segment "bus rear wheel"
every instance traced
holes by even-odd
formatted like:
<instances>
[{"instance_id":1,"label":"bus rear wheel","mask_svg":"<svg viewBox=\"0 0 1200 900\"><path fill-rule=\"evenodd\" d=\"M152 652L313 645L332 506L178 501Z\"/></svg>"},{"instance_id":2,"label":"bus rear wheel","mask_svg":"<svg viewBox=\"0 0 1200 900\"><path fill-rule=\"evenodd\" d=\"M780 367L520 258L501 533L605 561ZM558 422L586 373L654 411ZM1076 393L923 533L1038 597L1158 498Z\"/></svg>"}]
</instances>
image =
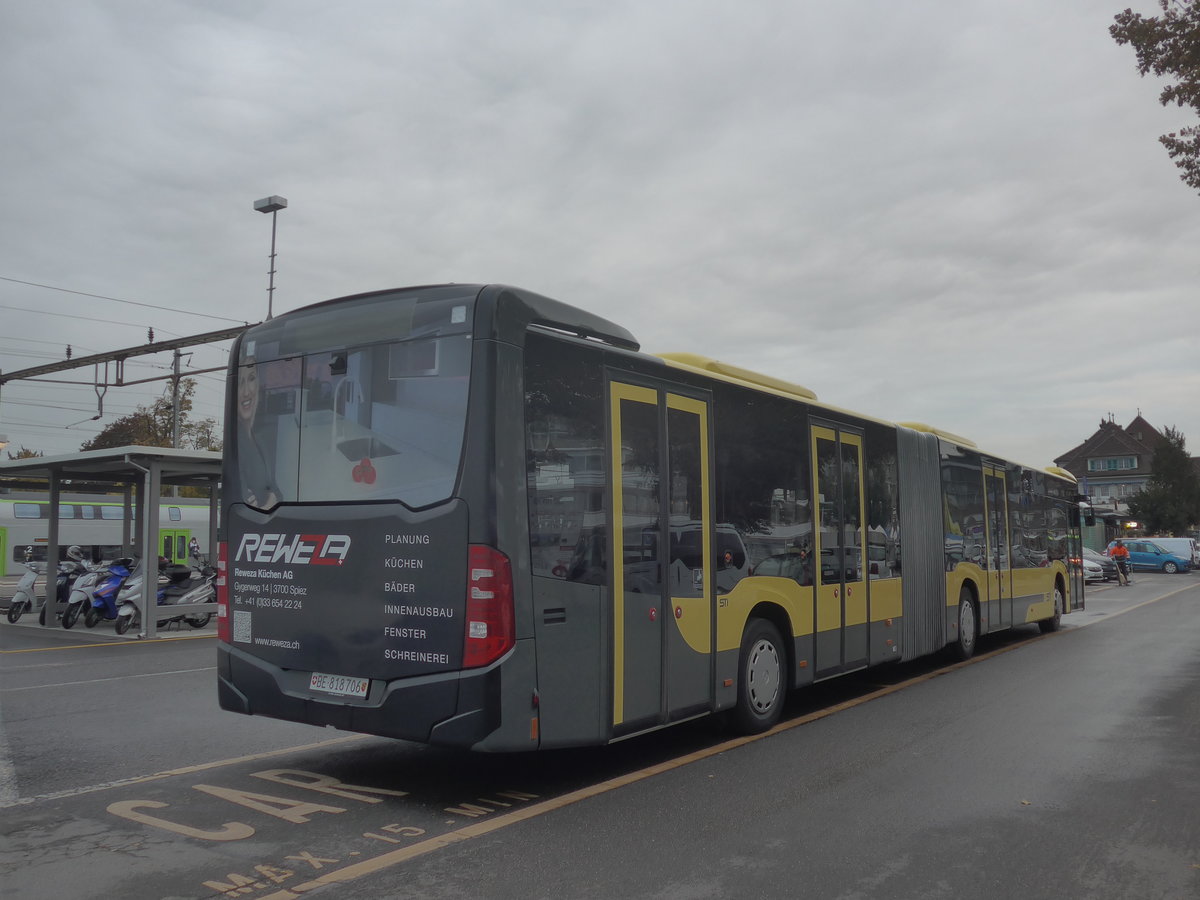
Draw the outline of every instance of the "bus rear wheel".
<instances>
[{"instance_id":1,"label":"bus rear wheel","mask_svg":"<svg viewBox=\"0 0 1200 900\"><path fill-rule=\"evenodd\" d=\"M970 589L965 585L961 588L958 609L958 626L956 639L951 646L953 656L959 660L967 660L973 656L976 648L978 629L978 617L974 598Z\"/></svg>"},{"instance_id":2,"label":"bus rear wheel","mask_svg":"<svg viewBox=\"0 0 1200 900\"><path fill-rule=\"evenodd\" d=\"M1038 621L1039 627L1042 633L1049 633L1057 631L1061 628L1061 621L1064 605L1064 598L1062 590L1060 586L1056 584L1054 590L1054 613L1050 618Z\"/></svg>"},{"instance_id":3,"label":"bus rear wheel","mask_svg":"<svg viewBox=\"0 0 1200 900\"><path fill-rule=\"evenodd\" d=\"M753 618L747 625L741 645L738 674L738 697L732 720L736 730L745 734L762 733L777 723L781 715L786 692L785 670L787 655L779 631L769 620Z\"/></svg>"}]
</instances>

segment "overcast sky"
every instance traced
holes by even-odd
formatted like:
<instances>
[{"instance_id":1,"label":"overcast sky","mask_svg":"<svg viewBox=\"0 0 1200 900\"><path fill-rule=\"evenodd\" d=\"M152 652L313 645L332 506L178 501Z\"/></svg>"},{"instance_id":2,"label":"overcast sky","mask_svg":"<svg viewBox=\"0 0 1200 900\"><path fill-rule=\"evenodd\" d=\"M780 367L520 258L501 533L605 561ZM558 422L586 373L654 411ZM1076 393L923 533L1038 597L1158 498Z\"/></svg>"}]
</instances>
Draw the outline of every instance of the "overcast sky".
<instances>
[{"instance_id":1,"label":"overcast sky","mask_svg":"<svg viewBox=\"0 0 1200 900\"><path fill-rule=\"evenodd\" d=\"M310 2L306 0L8 0L0 5L0 368L7 372L60 359L143 344L149 325L160 338L199 333L266 316L271 222L252 202L279 193L291 204L279 214L275 313L358 291L451 281L511 283L595 311L631 329L648 351L694 351L811 387L824 401L882 418L933 423L1016 460L1044 466L1088 437L1110 412L1123 425L1140 412L1156 427L1177 426L1200 456L1200 197L1182 183L1156 136L1195 122L1191 112L1158 106L1159 81L1138 78L1132 48L1115 46L1106 29L1130 0L907 0L901 3L507 0ZM55 376L87 385L9 383L0 394L0 430L17 446L65 454L162 390L163 382L107 391L99 423L90 369ZM220 417L221 374L201 375L196 414ZM126 364L126 381L166 374L172 359L167 352ZM193 349L193 370L225 364L227 345ZM154 309L81 295L101 295L175 310Z\"/></svg>"}]
</instances>

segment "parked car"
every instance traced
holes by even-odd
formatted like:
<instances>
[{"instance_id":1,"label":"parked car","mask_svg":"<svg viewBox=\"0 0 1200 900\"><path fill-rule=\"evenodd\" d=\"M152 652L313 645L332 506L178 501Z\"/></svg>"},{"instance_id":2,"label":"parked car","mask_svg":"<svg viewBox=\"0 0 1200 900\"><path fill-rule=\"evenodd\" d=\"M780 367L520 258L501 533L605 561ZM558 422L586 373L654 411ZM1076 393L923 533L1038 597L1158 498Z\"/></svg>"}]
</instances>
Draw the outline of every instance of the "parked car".
<instances>
[{"instance_id":1,"label":"parked car","mask_svg":"<svg viewBox=\"0 0 1200 900\"><path fill-rule=\"evenodd\" d=\"M1178 538L1174 537L1165 537L1153 536L1150 540L1167 551L1189 560L1193 568L1200 566L1200 551L1197 547L1195 540L1189 537Z\"/></svg>"},{"instance_id":2,"label":"parked car","mask_svg":"<svg viewBox=\"0 0 1200 900\"><path fill-rule=\"evenodd\" d=\"M1104 572L1101 565L1085 557L1081 559L1081 565L1085 582L1097 582L1105 580Z\"/></svg>"},{"instance_id":3,"label":"parked car","mask_svg":"<svg viewBox=\"0 0 1200 900\"><path fill-rule=\"evenodd\" d=\"M1161 571L1171 574L1188 571L1191 567L1191 561L1170 552L1153 541L1141 539L1133 539L1124 542L1129 552L1130 569L1148 571ZM1110 555L1115 541L1107 547Z\"/></svg>"},{"instance_id":4,"label":"parked car","mask_svg":"<svg viewBox=\"0 0 1200 900\"><path fill-rule=\"evenodd\" d=\"M1106 582L1117 578L1116 566L1112 559L1096 551L1089 548L1083 548L1083 559L1092 561L1101 567L1102 571L1102 580Z\"/></svg>"}]
</instances>

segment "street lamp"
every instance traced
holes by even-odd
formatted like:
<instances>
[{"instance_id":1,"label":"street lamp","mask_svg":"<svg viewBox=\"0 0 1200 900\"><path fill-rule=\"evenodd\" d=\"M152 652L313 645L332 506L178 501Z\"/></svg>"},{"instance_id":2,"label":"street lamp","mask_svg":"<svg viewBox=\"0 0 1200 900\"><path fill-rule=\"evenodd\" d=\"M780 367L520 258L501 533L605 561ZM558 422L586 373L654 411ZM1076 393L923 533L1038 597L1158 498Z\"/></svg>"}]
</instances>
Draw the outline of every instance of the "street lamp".
<instances>
[{"instance_id":1,"label":"street lamp","mask_svg":"<svg viewBox=\"0 0 1200 900\"><path fill-rule=\"evenodd\" d=\"M258 211L272 214L272 230L270 259L271 267L269 273L268 302L268 320L272 318L272 314L275 266L276 215L278 211L288 206L288 200L283 197L274 195L254 202L254 208Z\"/></svg>"}]
</instances>

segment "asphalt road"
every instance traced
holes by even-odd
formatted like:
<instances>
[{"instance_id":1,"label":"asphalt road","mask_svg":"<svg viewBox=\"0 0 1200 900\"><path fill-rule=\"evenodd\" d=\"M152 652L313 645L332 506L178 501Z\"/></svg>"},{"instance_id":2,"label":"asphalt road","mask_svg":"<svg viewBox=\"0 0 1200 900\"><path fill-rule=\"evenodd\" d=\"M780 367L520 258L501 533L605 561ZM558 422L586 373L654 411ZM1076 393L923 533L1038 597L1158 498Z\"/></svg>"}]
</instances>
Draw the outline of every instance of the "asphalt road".
<instances>
[{"instance_id":1,"label":"asphalt road","mask_svg":"<svg viewBox=\"0 0 1200 900\"><path fill-rule=\"evenodd\" d=\"M1064 618L1065 631L1042 638L1034 627L980 643L981 658L949 669L925 662L854 676L797 694L780 729L758 740L731 740L706 720L605 748L515 756L478 756L222 713L215 708L212 637L143 642L9 625L0 627L0 879L5 900L87 897L284 897L687 898L758 897L1200 898L1200 575L1141 575L1132 587L1089 590L1087 610Z\"/></svg>"}]
</instances>

